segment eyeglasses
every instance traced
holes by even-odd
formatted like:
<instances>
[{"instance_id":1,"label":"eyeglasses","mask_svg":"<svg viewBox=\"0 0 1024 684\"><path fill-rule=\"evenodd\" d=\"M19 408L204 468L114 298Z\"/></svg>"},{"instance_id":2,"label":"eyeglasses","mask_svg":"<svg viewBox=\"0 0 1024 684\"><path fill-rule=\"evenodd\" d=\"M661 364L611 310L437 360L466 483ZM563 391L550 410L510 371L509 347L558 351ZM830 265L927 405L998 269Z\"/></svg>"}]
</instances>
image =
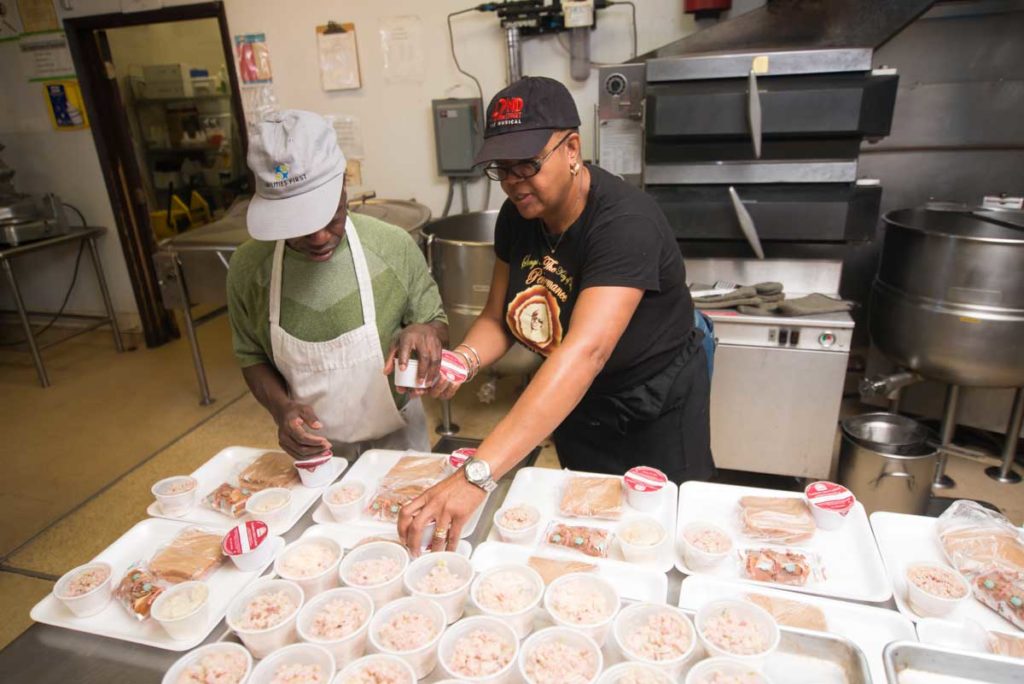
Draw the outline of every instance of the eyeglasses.
<instances>
[{"instance_id":1,"label":"eyeglasses","mask_svg":"<svg viewBox=\"0 0 1024 684\"><path fill-rule=\"evenodd\" d=\"M494 181L503 181L511 175L520 180L534 176L538 173L545 162L575 131L570 131L549 151L541 158L520 161L510 166L504 166L493 163L483 168L485 174Z\"/></svg>"}]
</instances>

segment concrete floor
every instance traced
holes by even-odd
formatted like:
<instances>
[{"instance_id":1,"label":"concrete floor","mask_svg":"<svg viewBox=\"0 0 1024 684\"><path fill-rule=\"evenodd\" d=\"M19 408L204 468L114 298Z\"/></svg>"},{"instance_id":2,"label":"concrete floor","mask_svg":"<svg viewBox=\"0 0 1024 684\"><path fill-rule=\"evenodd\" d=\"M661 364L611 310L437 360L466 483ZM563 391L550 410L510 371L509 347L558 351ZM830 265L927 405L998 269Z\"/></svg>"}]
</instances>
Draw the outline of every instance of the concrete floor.
<instances>
[{"instance_id":1,"label":"concrete floor","mask_svg":"<svg viewBox=\"0 0 1024 684\"><path fill-rule=\"evenodd\" d=\"M162 477L190 472L218 451L232 445L272 448L277 445L274 425L246 389L231 355L227 318L220 318L199 329L215 404L200 407L187 345L182 339L157 349L141 348L117 355L107 332L97 330L44 353L53 386L44 390L38 386L30 356L0 347L0 404L5 442L0 493L0 648L30 626L29 609L51 589L53 581L70 568L87 561L147 514L151 484ZM982 474L984 463L953 457L948 470L960 486L942 495L977 497L995 504L1019 524L1024 520L1024 488L996 486ZM495 402L484 404L478 400L479 381L459 392L452 413L462 429L458 436L483 438L517 396L518 379L508 377L497 384ZM558 467L553 446L545 442L538 465ZM439 420L439 405L428 400L426 409L433 425Z\"/></svg>"}]
</instances>

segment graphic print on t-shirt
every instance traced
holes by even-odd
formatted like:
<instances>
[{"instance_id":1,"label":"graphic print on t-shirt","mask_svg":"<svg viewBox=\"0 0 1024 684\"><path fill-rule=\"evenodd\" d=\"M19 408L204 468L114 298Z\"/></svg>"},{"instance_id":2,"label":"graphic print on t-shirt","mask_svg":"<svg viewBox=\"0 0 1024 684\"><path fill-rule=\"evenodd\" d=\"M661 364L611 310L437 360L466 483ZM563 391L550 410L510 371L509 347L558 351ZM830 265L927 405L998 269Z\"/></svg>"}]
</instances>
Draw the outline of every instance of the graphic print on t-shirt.
<instances>
[{"instance_id":1,"label":"graphic print on t-shirt","mask_svg":"<svg viewBox=\"0 0 1024 684\"><path fill-rule=\"evenodd\" d=\"M527 254L522 260L519 271L525 274L523 286L510 300L506 312L506 322L513 335L528 348L546 357L561 343L563 337L562 306L572 294L574 280L553 255L546 255L540 258ZM519 288L520 284L512 284L512 289Z\"/></svg>"}]
</instances>

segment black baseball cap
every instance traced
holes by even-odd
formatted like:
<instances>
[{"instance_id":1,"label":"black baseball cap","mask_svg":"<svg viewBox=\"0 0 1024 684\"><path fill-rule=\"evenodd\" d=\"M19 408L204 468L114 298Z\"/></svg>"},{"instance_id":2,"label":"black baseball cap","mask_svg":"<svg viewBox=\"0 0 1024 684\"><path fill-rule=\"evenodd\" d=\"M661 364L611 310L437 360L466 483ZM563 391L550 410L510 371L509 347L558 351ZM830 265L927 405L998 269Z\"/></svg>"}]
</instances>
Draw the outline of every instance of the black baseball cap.
<instances>
[{"instance_id":1,"label":"black baseball cap","mask_svg":"<svg viewBox=\"0 0 1024 684\"><path fill-rule=\"evenodd\" d=\"M501 159L527 159L535 156L544 148L553 131L579 128L580 120L576 106L571 94L563 84L551 78L527 76L501 90L492 99L487 110L483 145L476 155L473 163L478 164Z\"/></svg>"}]
</instances>

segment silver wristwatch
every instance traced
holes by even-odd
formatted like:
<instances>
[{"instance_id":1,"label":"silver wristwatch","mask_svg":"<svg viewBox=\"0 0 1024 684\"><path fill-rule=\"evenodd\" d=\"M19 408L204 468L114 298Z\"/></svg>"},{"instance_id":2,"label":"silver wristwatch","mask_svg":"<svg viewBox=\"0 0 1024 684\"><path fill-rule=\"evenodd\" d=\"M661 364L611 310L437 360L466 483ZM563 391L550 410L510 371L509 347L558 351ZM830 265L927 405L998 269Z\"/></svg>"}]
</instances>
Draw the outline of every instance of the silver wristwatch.
<instances>
[{"instance_id":1,"label":"silver wristwatch","mask_svg":"<svg viewBox=\"0 0 1024 684\"><path fill-rule=\"evenodd\" d=\"M471 456L463 465L463 471L467 481L489 493L497 487L497 483L493 480L489 463L483 460Z\"/></svg>"}]
</instances>

